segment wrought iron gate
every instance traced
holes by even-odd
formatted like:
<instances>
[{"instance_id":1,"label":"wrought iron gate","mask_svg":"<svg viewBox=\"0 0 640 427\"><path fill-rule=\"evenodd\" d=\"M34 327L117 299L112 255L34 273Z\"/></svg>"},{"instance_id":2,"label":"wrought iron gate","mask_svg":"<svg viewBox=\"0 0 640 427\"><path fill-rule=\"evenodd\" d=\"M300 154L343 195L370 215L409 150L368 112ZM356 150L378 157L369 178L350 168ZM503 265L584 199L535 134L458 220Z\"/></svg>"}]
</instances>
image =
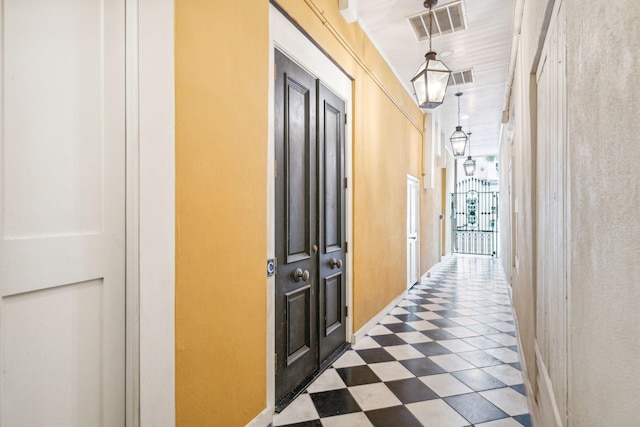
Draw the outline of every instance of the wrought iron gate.
<instances>
[{"instance_id":1,"label":"wrought iron gate","mask_svg":"<svg viewBox=\"0 0 640 427\"><path fill-rule=\"evenodd\" d=\"M454 253L485 255L497 256L497 250L498 240L497 235L498 201L499 193L495 190L495 185L488 181L471 178L457 183L456 192L452 194L452 244Z\"/></svg>"}]
</instances>

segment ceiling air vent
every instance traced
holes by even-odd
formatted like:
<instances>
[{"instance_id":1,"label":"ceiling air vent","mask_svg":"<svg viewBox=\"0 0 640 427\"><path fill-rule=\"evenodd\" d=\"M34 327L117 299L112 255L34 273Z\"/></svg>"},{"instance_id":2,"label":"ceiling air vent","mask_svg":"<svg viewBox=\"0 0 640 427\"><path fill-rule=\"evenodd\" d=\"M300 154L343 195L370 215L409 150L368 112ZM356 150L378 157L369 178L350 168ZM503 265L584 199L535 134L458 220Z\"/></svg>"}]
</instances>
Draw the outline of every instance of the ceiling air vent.
<instances>
[{"instance_id":1,"label":"ceiling air vent","mask_svg":"<svg viewBox=\"0 0 640 427\"><path fill-rule=\"evenodd\" d=\"M432 9L431 13L433 16L433 31L432 38L442 35L466 29L467 27L465 17L464 4L461 0L438 8ZM418 40L420 41L428 39L430 22L429 11L426 11L417 15L411 16L408 19L411 26Z\"/></svg>"},{"instance_id":2,"label":"ceiling air vent","mask_svg":"<svg viewBox=\"0 0 640 427\"><path fill-rule=\"evenodd\" d=\"M456 86L474 82L474 75L472 69L466 69L468 70L455 71L451 73L449 81L449 86Z\"/></svg>"}]
</instances>

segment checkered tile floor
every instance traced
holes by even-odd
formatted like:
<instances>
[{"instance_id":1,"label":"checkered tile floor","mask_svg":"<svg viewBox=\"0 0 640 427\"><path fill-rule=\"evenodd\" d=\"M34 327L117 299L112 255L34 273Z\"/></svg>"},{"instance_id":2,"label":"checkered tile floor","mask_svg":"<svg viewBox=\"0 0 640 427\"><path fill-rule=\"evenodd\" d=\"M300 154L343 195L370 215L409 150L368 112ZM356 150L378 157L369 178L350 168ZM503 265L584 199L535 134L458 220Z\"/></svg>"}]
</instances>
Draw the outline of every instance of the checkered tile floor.
<instances>
[{"instance_id":1,"label":"checkered tile floor","mask_svg":"<svg viewBox=\"0 0 640 427\"><path fill-rule=\"evenodd\" d=\"M486 257L452 256L429 278L414 286L403 300L362 339L330 367L281 413L275 415L273 426L411 427L415 426L444 427L480 426L485 427L518 427L531 425L517 352L514 323L505 280L498 260Z\"/></svg>"}]
</instances>

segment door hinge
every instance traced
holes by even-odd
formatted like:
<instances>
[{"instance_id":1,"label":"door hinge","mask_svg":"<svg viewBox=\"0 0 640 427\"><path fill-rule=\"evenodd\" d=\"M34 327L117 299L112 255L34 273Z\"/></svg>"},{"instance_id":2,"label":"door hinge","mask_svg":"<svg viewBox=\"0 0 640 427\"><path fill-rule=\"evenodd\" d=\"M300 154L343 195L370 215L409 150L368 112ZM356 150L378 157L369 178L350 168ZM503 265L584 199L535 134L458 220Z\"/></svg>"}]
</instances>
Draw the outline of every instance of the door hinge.
<instances>
[{"instance_id":1,"label":"door hinge","mask_svg":"<svg viewBox=\"0 0 640 427\"><path fill-rule=\"evenodd\" d=\"M277 372L278 364L277 365L278 357L277 353L275 354L274 355L274 372Z\"/></svg>"},{"instance_id":2,"label":"door hinge","mask_svg":"<svg viewBox=\"0 0 640 427\"><path fill-rule=\"evenodd\" d=\"M349 252L348 251L348 242L345 242L345 253Z\"/></svg>"},{"instance_id":3,"label":"door hinge","mask_svg":"<svg viewBox=\"0 0 640 427\"><path fill-rule=\"evenodd\" d=\"M345 317L348 317L349 315L349 307L347 306L345 306Z\"/></svg>"},{"instance_id":4,"label":"door hinge","mask_svg":"<svg viewBox=\"0 0 640 427\"><path fill-rule=\"evenodd\" d=\"M347 124L347 113L345 113L344 116L345 119L344 120L345 127Z\"/></svg>"},{"instance_id":5,"label":"door hinge","mask_svg":"<svg viewBox=\"0 0 640 427\"><path fill-rule=\"evenodd\" d=\"M346 176L344 179L344 187L347 188L348 188L348 179Z\"/></svg>"}]
</instances>

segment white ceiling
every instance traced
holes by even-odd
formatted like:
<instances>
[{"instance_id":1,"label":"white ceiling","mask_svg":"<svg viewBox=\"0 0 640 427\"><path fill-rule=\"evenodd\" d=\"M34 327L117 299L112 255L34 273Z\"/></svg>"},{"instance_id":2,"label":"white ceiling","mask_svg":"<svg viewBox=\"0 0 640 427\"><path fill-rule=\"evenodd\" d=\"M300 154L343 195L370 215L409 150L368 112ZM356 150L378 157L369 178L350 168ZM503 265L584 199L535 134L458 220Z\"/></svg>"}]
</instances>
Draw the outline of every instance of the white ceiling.
<instances>
[{"instance_id":1,"label":"white ceiling","mask_svg":"<svg viewBox=\"0 0 640 427\"><path fill-rule=\"evenodd\" d=\"M457 98L453 95L457 92L463 93L460 99L461 113L461 124L465 132L473 131L471 152L474 156L496 154L498 149L502 112L505 106L514 14L515 0L463 0L466 15L467 29L432 38L433 49L441 60L453 71L473 68L475 81L467 84L449 87L443 104L431 111L439 122L447 140L454 130L457 123ZM414 93L410 81L424 61L424 56L429 49L428 40L418 41L407 18L416 14L426 12L422 0L358 0L358 22L382 54L412 97ZM435 9L458 0L440 0ZM440 52L453 51L450 56L442 57Z\"/></svg>"}]
</instances>

